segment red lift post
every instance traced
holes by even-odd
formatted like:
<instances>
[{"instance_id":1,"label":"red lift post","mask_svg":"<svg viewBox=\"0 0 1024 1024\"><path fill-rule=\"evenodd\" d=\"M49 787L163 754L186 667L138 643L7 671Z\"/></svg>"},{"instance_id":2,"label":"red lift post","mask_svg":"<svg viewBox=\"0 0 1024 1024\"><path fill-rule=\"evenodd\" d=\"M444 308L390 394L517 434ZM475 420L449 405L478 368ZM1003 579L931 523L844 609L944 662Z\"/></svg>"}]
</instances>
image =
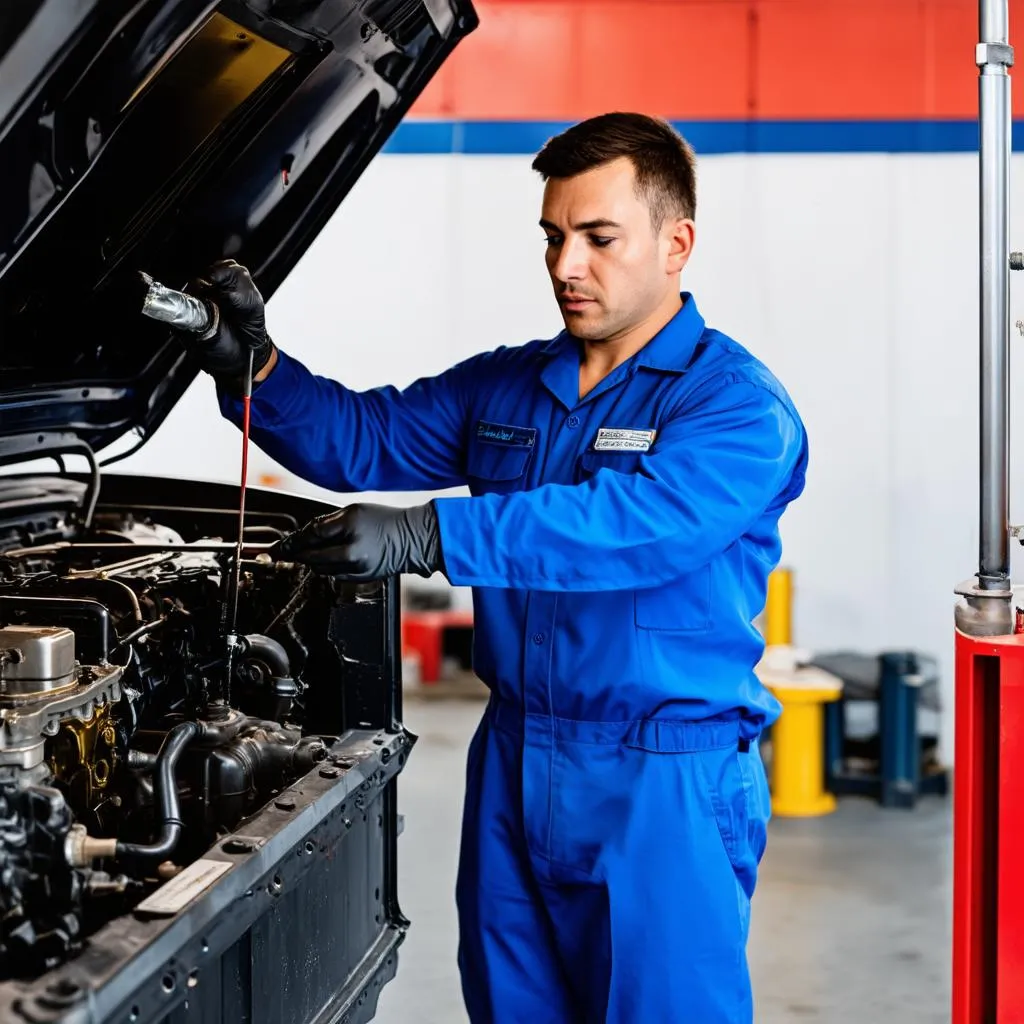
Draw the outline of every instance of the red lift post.
<instances>
[{"instance_id":1,"label":"red lift post","mask_svg":"<svg viewBox=\"0 0 1024 1024\"><path fill-rule=\"evenodd\" d=\"M1009 270L1024 267L1024 255L1009 252L1009 177L1011 138L1010 69L1014 55L1008 41L1008 0L981 0L976 61L979 68L980 183L980 545L978 573L955 591L962 597L956 608L956 695L952 1024L1011 1024L1024 1021L1024 890L1016 842L1024 833L1024 635L1016 633L1009 559Z\"/></svg>"}]
</instances>

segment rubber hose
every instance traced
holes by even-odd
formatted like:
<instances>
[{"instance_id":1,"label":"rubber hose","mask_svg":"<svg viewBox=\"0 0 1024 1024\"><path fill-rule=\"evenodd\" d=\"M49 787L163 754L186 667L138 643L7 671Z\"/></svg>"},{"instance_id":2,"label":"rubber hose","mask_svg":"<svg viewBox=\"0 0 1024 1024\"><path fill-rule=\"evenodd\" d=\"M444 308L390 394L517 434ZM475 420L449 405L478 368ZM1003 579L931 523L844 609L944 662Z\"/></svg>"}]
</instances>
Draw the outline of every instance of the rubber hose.
<instances>
[{"instance_id":1,"label":"rubber hose","mask_svg":"<svg viewBox=\"0 0 1024 1024\"><path fill-rule=\"evenodd\" d=\"M286 651L280 643L262 634L251 634L243 636L247 650L243 656L250 655L263 661L271 671L273 677L291 677L291 672L289 659Z\"/></svg>"},{"instance_id":2,"label":"rubber hose","mask_svg":"<svg viewBox=\"0 0 1024 1024\"><path fill-rule=\"evenodd\" d=\"M185 748L201 731L197 722L183 722L172 728L165 738L157 755L153 776L154 787L160 823L160 832L156 842L149 844L117 843L116 857L160 861L167 859L176 847L183 829L175 777L176 764Z\"/></svg>"}]
</instances>

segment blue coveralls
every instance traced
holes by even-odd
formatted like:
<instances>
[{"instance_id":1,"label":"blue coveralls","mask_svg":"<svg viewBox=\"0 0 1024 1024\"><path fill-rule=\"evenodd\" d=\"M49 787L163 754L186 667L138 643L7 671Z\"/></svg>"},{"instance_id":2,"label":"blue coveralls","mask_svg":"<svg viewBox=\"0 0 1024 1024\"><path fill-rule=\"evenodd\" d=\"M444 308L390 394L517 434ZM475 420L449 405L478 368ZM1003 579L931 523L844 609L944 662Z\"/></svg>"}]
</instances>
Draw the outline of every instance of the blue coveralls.
<instances>
[{"instance_id":1,"label":"blue coveralls","mask_svg":"<svg viewBox=\"0 0 1024 1024\"><path fill-rule=\"evenodd\" d=\"M402 391L386 387L359 394L317 376L286 354L252 400L253 439L270 456L309 481L337 491L440 489L468 483L474 497L437 499L445 571L453 584L474 587L474 667L492 694L470 748L457 896L463 995L474 1024L565 1024L572 1022L715 1024L753 1019L745 952L751 895L765 842L770 803L756 738L781 709L753 674L763 643L752 621L764 606L767 576L780 557L779 516L804 487L806 433L788 395L766 368L729 337L707 328L691 296L683 293L684 307L651 342L579 400L579 345L570 335L482 354ZM224 415L239 422L239 404L222 395Z\"/></svg>"}]
</instances>

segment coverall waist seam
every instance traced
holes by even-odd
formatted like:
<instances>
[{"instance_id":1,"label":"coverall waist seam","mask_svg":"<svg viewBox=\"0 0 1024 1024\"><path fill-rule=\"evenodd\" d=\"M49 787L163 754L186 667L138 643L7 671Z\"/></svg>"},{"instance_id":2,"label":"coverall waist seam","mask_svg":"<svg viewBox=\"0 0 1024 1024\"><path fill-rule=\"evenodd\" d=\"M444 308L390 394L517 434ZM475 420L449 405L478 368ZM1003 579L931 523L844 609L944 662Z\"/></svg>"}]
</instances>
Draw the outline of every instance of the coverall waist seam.
<instances>
[{"instance_id":1,"label":"coverall waist seam","mask_svg":"<svg viewBox=\"0 0 1024 1024\"><path fill-rule=\"evenodd\" d=\"M700 720L641 718L629 720L579 720L537 713L524 713L513 703L490 699L485 714L494 728L517 737L542 739L549 742L555 740L580 744L629 746L654 752L677 753L728 747L740 744L746 739L746 724L740 719L706 719Z\"/></svg>"}]
</instances>

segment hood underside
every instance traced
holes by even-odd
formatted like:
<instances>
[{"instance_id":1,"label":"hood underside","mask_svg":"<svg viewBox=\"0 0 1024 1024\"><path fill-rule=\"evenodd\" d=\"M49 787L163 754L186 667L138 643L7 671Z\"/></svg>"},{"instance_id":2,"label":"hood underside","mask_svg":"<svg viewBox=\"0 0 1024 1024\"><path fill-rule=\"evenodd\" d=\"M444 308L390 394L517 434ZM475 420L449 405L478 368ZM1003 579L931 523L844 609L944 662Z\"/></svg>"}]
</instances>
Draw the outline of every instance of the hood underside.
<instances>
[{"instance_id":1,"label":"hood underside","mask_svg":"<svg viewBox=\"0 0 1024 1024\"><path fill-rule=\"evenodd\" d=\"M0 201L0 438L63 430L98 450L133 429L143 438L155 431L197 372L167 329L139 315L136 274L141 270L178 289L215 259L230 256L250 267L265 299L272 296L457 42L477 25L469 0L21 0L0 12L0 154L5 198Z\"/></svg>"}]
</instances>

